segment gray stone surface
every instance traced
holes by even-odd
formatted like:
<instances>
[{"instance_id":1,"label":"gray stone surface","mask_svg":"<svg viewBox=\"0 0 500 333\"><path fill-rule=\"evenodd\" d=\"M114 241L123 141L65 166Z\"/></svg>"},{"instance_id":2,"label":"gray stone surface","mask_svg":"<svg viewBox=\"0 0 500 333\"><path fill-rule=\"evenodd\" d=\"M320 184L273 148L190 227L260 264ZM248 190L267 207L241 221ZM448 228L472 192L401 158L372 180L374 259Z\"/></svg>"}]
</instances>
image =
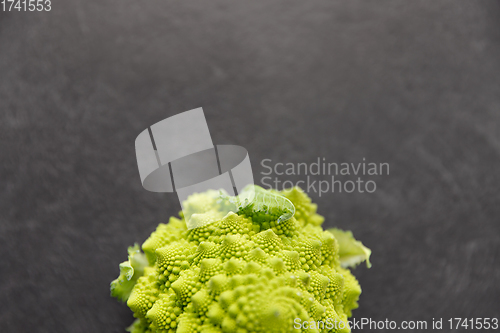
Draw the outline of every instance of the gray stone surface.
<instances>
[{"instance_id":1,"label":"gray stone surface","mask_svg":"<svg viewBox=\"0 0 500 333\"><path fill-rule=\"evenodd\" d=\"M204 107L214 142L240 144L249 150L256 179L261 180L261 159L269 158L276 162L314 162L318 156L337 162L357 162L361 160L390 163L390 175L377 177L376 193L312 195L326 219L325 225L349 229L373 251L373 267L354 270L364 290L355 317L379 320L429 320L441 317L500 317L500 241L500 5L498 1L190 1L70 0L53 2L53 11L46 13L0 13L0 306L0 326L4 332L120 332L133 321L130 310L109 297L109 282L116 277L128 245L144 241L156 226L181 209L175 194L153 194L141 189L134 153L134 138L141 130L165 117L200 106Z\"/></svg>"}]
</instances>

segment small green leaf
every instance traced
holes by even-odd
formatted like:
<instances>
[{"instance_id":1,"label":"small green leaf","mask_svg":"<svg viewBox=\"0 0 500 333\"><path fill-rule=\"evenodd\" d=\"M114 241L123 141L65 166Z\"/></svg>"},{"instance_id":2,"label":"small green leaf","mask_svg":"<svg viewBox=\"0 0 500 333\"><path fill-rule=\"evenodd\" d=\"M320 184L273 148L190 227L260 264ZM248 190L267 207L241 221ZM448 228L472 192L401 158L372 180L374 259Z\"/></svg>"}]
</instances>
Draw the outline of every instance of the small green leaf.
<instances>
[{"instance_id":1,"label":"small green leaf","mask_svg":"<svg viewBox=\"0 0 500 333\"><path fill-rule=\"evenodd\" d=\"M238 208L238 214L250 217L257 222L263 222L276 221L279 223L289 220L295 213L295 207L291 201L282 195L273 193L255 185L248 185L242 192L233 203L236 203Z\"/></svg>"},{"instance_id":2,"label":"small green leaf","mask_svg":"<svg viewBox=\"0 0 500 333\"><path fill-rule=\"evenodd\" d=\"M351 231L345 231L338 229L335 228L327 230L332 233L336 239L339 245L339 254L340 258L341 266L345 268L348 267L354 267L360 263L366 260L366 264L369 269L371 266L369 259L371 254L371 250L355 239Z\"/></svg>"},{"instance_id":3,"label":"small green leaf","mask_svg":"<svg viewBox=\"0 0 500 333\"><path fill-rule=\"evenodd\" d=\"M124 302L127 300L138 278L143 275L144 269L148 264L147 257L140 251L138 243L128 248L129 260L124 262L119 265L120 270L120 274L118 278L111 282L110 288L112 296L119 299Z\"/></svg>"}]
</instances>

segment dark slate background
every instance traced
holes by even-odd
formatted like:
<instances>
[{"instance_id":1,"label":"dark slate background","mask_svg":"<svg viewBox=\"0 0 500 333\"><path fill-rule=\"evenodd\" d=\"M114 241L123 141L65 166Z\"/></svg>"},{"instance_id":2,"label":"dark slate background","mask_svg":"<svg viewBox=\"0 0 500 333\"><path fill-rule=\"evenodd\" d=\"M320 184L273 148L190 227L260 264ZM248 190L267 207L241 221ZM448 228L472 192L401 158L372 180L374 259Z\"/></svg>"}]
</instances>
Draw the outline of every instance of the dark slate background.
<instances>
[{"instance_id":1,"label":"dark slate background","mask_svg":"<svg viewBox=\"0 0 500 333\"><path fill-rule=\"evenodd\" d=\"M53 11L41 13L0 13L0 301L0 325L2 332L120 332L134 320L128 308L109 297L109 283L118 275L118 264L125 259L127 245L144 241L154 228L181 209L175 194L155 194L142 190L135 160L134 141L140 130L167 117L202 105L215 143L240 144L249 150L257 183L262 178L260 162L267 157L275 162L314 162L320 156L331 162L389 162L391 175L375 177L378 187L375 193L311 195L326 218L325 225L349 229L373 251L371 270L361 266L354 271L364 289L355 317L398 321L458 317L500 317L500 202L500 3L496 1L222 1L115 0L95 1L53 1Z\"/></svg>"}]
</instances>

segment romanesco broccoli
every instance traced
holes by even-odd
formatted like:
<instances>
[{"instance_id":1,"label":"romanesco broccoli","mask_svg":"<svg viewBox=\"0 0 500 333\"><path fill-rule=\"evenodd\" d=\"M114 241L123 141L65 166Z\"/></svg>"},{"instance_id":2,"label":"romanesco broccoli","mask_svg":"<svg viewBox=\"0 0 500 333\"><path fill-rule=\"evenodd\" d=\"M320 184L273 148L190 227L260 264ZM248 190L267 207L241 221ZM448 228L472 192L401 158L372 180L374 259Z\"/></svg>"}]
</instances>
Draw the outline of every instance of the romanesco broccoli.
<instances>
[{"instance_id":1,"label":"romanesco broccoli","mask_svg":"<svg viewBox=\"0 0 500 333\"><path fill-rule=\"evenodd\" d=\"M196 332L207 333L232 332L240 333L261 332L265 333L302 332L293 325L298 322L319 323L314 329L310 324L304 332L350 332L349 326L341 325L330 329L323 324L327 319L346 322L352 310L358 307L357 302L361 289L356 279L346 267L369 259L370 251L352 237L351 233L335 229L324 231L321 226L324 218L316 213L317 207L301 189L294 188L280 192L258 189L261 194L279 195L293 206L294 216L278 222L283 215L275 209L267 209L270 213L266 214L266 206L260 203L258 210L249 208L231 212L222 217L206 208L224 204L212 195L197 194L188 199L189 205L194 211L192 217L207 222L201 227L189 231L181 215L181 220L172 216L167 224L161 224L143 244L141 253L137 245L129 249L129 260L120 265L120 276L111 283L112 296L126 302L137 319L127 330L133 333L192 333ZM202 207L204 213L196 213L196 207ZM282 207L287 215L291 209L287 206Z\"/></svg>"}]
</instances>

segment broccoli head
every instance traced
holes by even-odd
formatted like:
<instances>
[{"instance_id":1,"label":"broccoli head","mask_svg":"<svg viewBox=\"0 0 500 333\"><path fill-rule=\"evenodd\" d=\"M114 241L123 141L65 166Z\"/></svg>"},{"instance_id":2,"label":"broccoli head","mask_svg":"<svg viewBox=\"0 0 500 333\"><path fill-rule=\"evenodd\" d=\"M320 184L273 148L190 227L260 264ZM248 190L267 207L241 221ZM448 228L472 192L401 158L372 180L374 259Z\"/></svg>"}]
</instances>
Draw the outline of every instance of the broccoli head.
<instances>
[{"instance_id":1,"label":"broccoli head","mask_svg":"<svg viewBox=\"0 0 500 333\"><path fill-rule=\"evenodd\" d=\"M221 216L206 207L218 207L223 199L211 195L197 194L188 199L187 205L193 209L191 219L199 219L201 227L188 230L181 213L179 219L172 216L167 224L160 224L142 246L143 254L137 246L129 248L129 260L120 265L120 276L111 283L112 296L127 303L137 319L127 330L133 333L195 333L235 332L240 333L262 332L266 333L299 332L304 328L296 328L299 322L317 323L313 328L310 324L304 332L350 332L347 321L353 309L357 308L361 288L348 268L365 260L369 263L370 250L354 239L352 233L334 229L324 231L321 226L325 218L316 213L317 205L298 187L278 192L259 189L259 197L277 196L283 203L277 207L270 207L260 203ZM324 324L328 321L346 323L332 328ZM196 212L197 207L203 207L200 213Z\"/></svg>"}]
</instances>

